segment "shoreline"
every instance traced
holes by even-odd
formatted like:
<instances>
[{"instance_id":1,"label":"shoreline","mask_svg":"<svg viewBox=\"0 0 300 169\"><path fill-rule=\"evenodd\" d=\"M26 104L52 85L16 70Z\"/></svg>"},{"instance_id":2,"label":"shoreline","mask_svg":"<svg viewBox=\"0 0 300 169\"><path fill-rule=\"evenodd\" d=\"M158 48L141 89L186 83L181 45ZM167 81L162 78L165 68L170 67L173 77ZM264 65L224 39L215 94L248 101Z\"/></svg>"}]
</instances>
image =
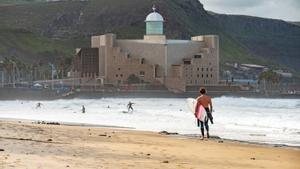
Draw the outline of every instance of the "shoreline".
<instances>
[{"instance_id":1,"label":"shoreline","mask_svg":"<svg viewBox=\"0 0 300 169\"><path fill-rule=\"evenodd\" d=\"M139 130L135 128L131 127L121 126L106 125L96 124L81 123L71 122L59 122L40 120L17 119L11 118L0 118L0 124L2 120L3 121L6 122L10 122L22 124L45 125L52 125L76 127L91 128L115 129L122 130L134 131L143 132L148 132L157 133L163 135L177 137L184 139L193 139L198 140L200 135L201 134L188 134L170 133L167 131L159 131L159 132L143 130ZM299 150L300 152L300 146L296 146L284 144L279 144L265 143L249 141L240 140L223 138L220 137L213 134L209 140L218 141L225 141L233 143L244 144L249 145L253 145L265 147L271 147L278 148L276 147L285 148Z\"/></svg>"},{"instance_id":2,"label":"shoreline","mask_svg":"<svg viewBox=\"0 0 300 169\"><path fill-rule=\"evenodd\" d=\"M88 127L74 126L33 124L3 121L0 120L0 168L20 169L31 168L41 168L45 169L62 168L90 169L101 168L127 168L138 169L142 168L149 169L155 168L176 169L186 168L193 169L211 169L215 168L248 169L264 168L281 169L293 169L299 167L300 163L300 153L299 149L265 146L239 143L225 140L209 139L202 140L188 137L163 135L155 132L150 132L110 128Z\"/></svg>"},{"instance_id":3,"label":"shoreline","mask_svg":"<svg viewBox=\"0 0 300 169\"><path fill-rule=\"evenodd\" d=\"M57 100L61 99L65 100L76 99L90 99L111 98L115 97L126 98L142 98L146 97L163 98L181 98L198 97L198 91L190 91L183 93L173 93L169 91L165 90L148 90L126 91L121 91L89 92L76 92L71 94L61 93L56 93L56 91L46 90L17 89L10 88L4 89L0 88L0 101L19 100L40 100L44 101L49 100ZM208 94L214 97L235 97L258 98L269 98L274 99L278 98L283 99L300 99L300 95L288 95L282 94L268 95L268 96L258 93L251 91L208 91Z\"/></svg>"}]
</instances>

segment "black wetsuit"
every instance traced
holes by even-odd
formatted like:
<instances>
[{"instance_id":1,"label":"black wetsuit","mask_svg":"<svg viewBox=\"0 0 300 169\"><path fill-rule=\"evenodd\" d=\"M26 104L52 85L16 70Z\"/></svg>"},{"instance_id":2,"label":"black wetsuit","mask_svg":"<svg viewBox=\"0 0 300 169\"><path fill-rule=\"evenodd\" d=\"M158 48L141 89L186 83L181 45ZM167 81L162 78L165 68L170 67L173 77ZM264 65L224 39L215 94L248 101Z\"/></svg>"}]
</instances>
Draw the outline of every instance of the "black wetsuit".
<instances>
[{"instance_id":1,"label":"black wetsuit","mask_svg":"<svg viewBox=\"0 0 300 169\"><path fill-rule=\"evenodd\" d=\"M85 108L86 107L82 106L82 113L85 113Z\"/></svg>"},{"instance_id":2,"label":"black wetsuit","mask_svg":"<svg viewBox=\"0 0 300 169\"><path fill-rule=\"evenodd\" d=\"M213 123L213 118L212 114L209 109L210 108L205 108L206 112L207 112L207 116L211 123L212 125Z\"/></svg>"},{"instance_id":3,"label":"black wetsuit","mask_svg":"<svg viewBox=\"0 0 300 169\"><path fill-rule=\"evenodd\" d=\"M130 110L133 111L133 107L131 106L135 103L128 103L127 108L128 106L128 113Z\"/></svg>"},{"instance_id":4,"label":"black wetsuit","mask_svg":"<svg viewBox=\"0 0 300 169\"><path fill-rule=\"evenodd\" d=\"M204 137L204 125L207 132L207 136L209 139L209 128L208 121L210 120L213 125L213 119L212 115L209 110L209 108L205 108L206 112L207 112L207 116L208 118L203 122L198 119L197 122L198 123L198 127L200 127L202 136Z\"/></svg>"}]
</instances>

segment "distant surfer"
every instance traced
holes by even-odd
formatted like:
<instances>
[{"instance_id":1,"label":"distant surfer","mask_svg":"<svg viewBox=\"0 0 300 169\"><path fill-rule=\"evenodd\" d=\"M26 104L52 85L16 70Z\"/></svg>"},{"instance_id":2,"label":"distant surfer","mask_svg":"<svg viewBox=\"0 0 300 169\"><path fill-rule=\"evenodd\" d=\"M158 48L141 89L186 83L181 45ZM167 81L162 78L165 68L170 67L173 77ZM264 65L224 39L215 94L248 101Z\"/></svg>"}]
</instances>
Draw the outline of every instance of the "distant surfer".
<instances>
[{"instance_id":1,"label":"distant surfer","mask_svg":"<svg viewBox=\"0 0 300 169\"><path fill-rule=\"evenodd\" d=\"M197 120L199 127L201 124L201 128L202 140L204 137L204 125L207 132L207 138L209 138L209 128L208 123L209 119L210 121L213 125L212 108L212 104L211 97L208 96L207 97L205 88L201 88L200 91L200 96L195 100L197 100L196 111L197 112L200 106L201 105L202 105L207 113L207 118L203 121Z\"/></svg>"},{"instance_id":2,"label":"distant surfer","mask_svg":"<svg viewBox=\"0 0 300 169\"><path fill-rule=\"evenodd\" d=\"M43 103L38 102L36 105L36 109L41 108L42 104Z\"/></svg>"},{"instance_id":3,"label":"distant surfer","mask_svg":"<svg viewBox=\"0 0 300 169\"><path fill-rule=\"evenodd\" d=\"M130 110L133 111L133 107L131 106L135 103L129 102L127 106L128 110L129 113Z\"/></svg>"},{"instance_id":4,"label":"distant surfer","mask_svg":"<svg viewBox=\"0 0 300 169\"><path fill-rule=\"evenodd\" d=\"M82 105L82 113L85 113L86 112L85 107L86 106Z\"/></svg>"}]
</instances>

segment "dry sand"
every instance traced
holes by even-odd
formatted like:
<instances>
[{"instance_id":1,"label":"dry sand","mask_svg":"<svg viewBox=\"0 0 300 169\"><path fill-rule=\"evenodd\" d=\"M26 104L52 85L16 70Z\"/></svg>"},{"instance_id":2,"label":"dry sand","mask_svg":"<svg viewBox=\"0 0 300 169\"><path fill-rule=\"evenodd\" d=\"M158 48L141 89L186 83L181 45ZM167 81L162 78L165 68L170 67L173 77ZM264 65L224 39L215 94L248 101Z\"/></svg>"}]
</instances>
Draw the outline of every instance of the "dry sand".
<instances>
[{"instance_id":1,"label":"dry sand","mask_svg":"<svg viewBox=\"0 0 300 169\"><path fill-rule=\"evenodd\" d=\"M68 126L60 126L0 121L0 148L5 150L0 152L0 169L62 169L66 168L81 169L102 169L100 168L125 169L133 168L142 169L162 169L174 169L178 168L187 169L251 169L269 168L272 169L300 169L300 150L289 148L279 148L238 143L227 141L213 140L203 141L193 138L186 138L178 136L167 136L156 133L150 132L129 131L117 129Z\"/></svg>"}]
</instances>

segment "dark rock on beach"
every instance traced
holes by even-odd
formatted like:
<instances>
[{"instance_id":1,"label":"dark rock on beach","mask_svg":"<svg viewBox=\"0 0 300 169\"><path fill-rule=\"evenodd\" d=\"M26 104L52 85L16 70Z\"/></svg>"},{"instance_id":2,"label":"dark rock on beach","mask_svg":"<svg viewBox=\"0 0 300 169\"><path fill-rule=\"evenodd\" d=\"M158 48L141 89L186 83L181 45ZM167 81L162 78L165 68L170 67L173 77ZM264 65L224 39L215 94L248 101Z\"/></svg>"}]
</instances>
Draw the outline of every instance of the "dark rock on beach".
<instances>
[{"instance_id":1,"label":"dark rock on beach","mask_svg":"<svg viewBox=\"0 0 300 169\"><path fill-rule=\"evenodd\" d=\"M176 132L172 132L163 131L159 132L159 134L166 135L178 135L178 133Z\"/></svg>"}]
</instances>

